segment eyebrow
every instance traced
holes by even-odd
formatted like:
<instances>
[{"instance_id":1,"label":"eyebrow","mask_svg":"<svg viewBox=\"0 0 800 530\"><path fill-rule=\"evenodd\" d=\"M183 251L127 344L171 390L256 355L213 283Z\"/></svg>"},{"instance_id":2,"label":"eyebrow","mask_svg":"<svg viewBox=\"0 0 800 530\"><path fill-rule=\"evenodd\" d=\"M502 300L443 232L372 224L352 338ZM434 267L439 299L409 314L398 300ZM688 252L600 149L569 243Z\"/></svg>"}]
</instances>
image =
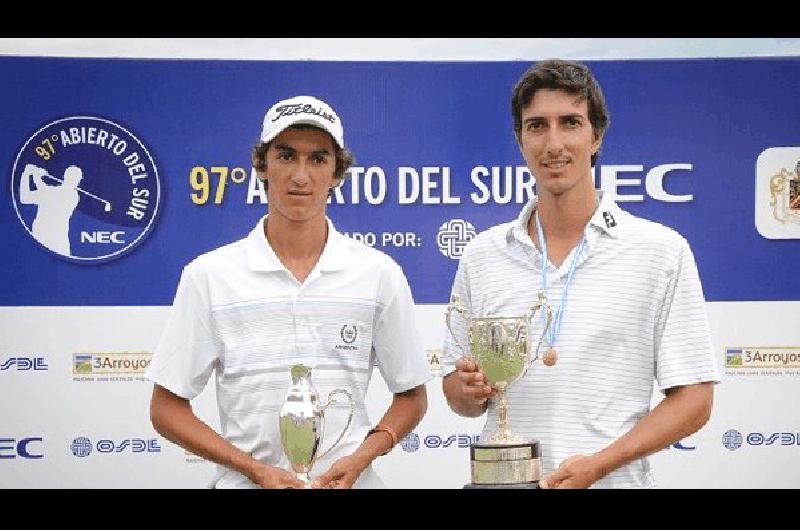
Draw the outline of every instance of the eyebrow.
<instances>
[{"instance_id":1,"label":"eyebrow","mask_svg":"<svg viewBox=\"0 0 800 530\"><path fill-rule=\"evenodd\" d=\"M281 151L293 153L296 153L296 149L285 144L276 144L274 149ZM321 155L321 154L330 156L332 154L328 149L324 148L322 149L316 150L311 153L313 155Z\"/></svg>"},{"instance_id":2,"label":"eyebrow","mask_svg":"<svg viewBox=\"0 0 800 530\"><path fill-rule=\"evenodd\" d=\"M583 115L579 113L570 113L566 114L557 116L558 119L561 120L572 118L584 119ZM543 116L531 116L533 117L526 118L523 122L523 124L527 124L538 121L544 120L546 118Z\"/></svg>"}]
</instances>

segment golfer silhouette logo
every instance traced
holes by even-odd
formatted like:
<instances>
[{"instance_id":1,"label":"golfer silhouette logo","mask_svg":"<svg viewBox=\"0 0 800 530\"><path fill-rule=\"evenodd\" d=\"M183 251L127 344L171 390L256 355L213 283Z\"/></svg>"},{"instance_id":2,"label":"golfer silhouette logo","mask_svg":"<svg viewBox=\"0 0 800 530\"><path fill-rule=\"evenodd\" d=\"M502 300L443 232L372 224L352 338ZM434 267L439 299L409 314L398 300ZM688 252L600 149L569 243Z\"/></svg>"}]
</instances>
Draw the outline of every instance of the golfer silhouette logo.
<instances>
[{"instance_id":1,"label":"golfer silhouette logo","mask_svg":"<svg viewBox=\"0 0 800 530\"><path fill-rule=\"evenodd\" d=\"M71 261L84 263L108 261L126 254L144 240L154 225L160 200L160 187L157 167L147 147L126 128L105 118L89 116L78 116L57 120L42 127L28 138L16 158L12 172L12 195L18 218L34 240L48 250Z\"/></svg>"},{"instance_id":2,"label":"golfer silhouette logo","mask_svg":"<svg viewBox=\"0 0 800 530\"><path fill-rule=\"evenodd\" d=\"M80 168L76 166L69 166L65 172L63 180L48 174L44 169L31 164L27 164L21 178L21 185L19 197L22 204L36 204L38 208L36 216L32 224L32 233L35 239L49 249L62 255L71 256L69 237L69 221L79 201L78 191L86 192L77 186L83 176ZM44 182L45 177L57 181L59 185L49 185ZM35 190L31 184L31 177L35 183Z\"/></svg>"}]
</instances>

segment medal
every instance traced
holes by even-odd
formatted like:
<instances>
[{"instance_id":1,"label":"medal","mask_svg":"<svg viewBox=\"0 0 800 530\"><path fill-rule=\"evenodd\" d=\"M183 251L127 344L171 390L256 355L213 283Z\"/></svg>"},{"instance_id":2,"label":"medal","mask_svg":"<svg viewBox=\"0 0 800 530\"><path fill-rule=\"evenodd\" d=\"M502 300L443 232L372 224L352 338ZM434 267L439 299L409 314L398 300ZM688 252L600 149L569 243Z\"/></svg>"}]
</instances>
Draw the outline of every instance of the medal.
<instances>
[{"instance_id":1,"label":"medal","mask_svg":"<svg viewBox=\"0 0 800 530\"><path fill-rule=\"evenodd\" d=\"M555 365L557 361L557 354L555 349L551 346L545 353L543 357L543 364L549 367Z\"/></svg>"}]
</instances>

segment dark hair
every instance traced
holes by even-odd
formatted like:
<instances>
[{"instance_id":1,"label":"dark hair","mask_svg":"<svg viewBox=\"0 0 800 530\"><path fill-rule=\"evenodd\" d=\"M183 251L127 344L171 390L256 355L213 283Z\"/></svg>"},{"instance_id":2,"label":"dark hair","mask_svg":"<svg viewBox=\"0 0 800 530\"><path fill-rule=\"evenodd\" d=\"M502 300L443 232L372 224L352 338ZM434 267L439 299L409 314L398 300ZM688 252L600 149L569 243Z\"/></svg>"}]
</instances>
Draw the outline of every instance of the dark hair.
<instances>
[{"instance_id":1,"label":"dark hair","mask_svg":"<svg viewBox=\"0 0 800 530\"><path fill-rule=\"evenodd\" d=\"M346 170L351 167L355 160L351 151L345 147L340 147L329 133L320 128L313 125L305 124L296 124L288 127L289 129L306 130L319 130L325 132L330 136L334 147L335 166L334 175L340 181L335 187L341 186L347 177ZM272 142L263 142L259 141L253 147L251 156L253 168L260 172L265 171L267 167L266 154ZM264 186L265 190L269 187L266 180L260 180Z\"/></svg>"},{"instance_id":2,"label":"dark hair","mask_svg":"<svg viewBox=\"0 0 800 530\"><path fill-rule=\"evenodd\" d=\"M532 100L537 90L544 89L562 90L568 93L587 100L589 121L597 138L601 138L609 125L610 119L602 91L592 73L586 65L576 62L557 59L551 59L532 65L521 77L514 87L511 100L511 108L514 131L518 141L521 141L521 134L522 128L521 117L522 109L528 106ZM594 167L599 154L599 150L591 156L591 166Z\"/></svg>"}]
</instances>

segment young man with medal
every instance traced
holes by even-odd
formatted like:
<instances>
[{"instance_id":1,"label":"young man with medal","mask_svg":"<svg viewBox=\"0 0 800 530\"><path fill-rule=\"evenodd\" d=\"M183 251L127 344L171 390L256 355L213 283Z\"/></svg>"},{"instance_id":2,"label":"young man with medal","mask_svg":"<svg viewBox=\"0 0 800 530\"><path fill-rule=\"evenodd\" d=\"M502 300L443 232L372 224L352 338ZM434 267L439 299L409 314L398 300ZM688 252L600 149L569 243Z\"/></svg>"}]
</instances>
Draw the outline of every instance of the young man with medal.
<instances>
[{"instance_id":1,"label":"young man with medal","mask_svg":"<svg viewBox=\"0 0 800 530\"><path fill-rule=\"evenodd\" d=\"M655 486L647 456L697 431L707 422L712 408L713 384L721 380L714 357L700 279L690 245L677 231L622 211L609 196L594 188L590 169L595 165L609 119L601 89L585 64L550 59L529 67L514 88L511 105L516 137L525 160L536 180L537 196L525 206L515 221L490 228L471 241L461 258L452 290L473 317L524 315L542 293L553 309L553 320L545 333L545 323L535 317L529 330L533 344L544 334L541 360L508 389L509 422L519 434L541 441L541 488L639 488ZM497 413L493 390L475 361L465 357L448 333L443 354L443 388L450 407L462 416L478 417L488 410L487 427L495 424ZM654 382L666 396L655 408L650 408ZM466 344L467 326L453 325L460 343Z\"/></svg>"}]
</instances>

